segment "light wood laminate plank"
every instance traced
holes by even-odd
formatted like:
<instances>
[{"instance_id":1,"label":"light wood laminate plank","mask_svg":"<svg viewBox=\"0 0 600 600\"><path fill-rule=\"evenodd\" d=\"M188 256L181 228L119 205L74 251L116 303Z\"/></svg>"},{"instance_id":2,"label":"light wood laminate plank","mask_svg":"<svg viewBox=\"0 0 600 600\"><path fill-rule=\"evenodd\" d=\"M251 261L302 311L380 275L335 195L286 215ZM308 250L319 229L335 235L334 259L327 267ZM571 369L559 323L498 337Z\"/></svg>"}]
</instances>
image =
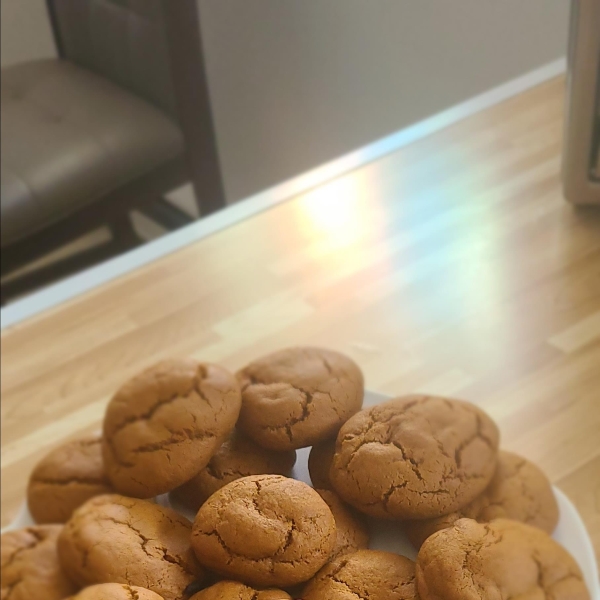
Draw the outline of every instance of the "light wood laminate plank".
<instances>
[{"instance_id":1,"label":"light wood laminate plank","mask_svg":"<svg viewBox=\"0 0 600 600\"><path fill-rule=\"evenodd\" d=\"M121 382L152 362L170 355L191 355L236 369L258 355L291 344L320 344L348 353L364 368L368 388L390 394L424 391L454 395L476 402L500 422L504 446L537 461L578 506L600 556L600 327L600 211L575 209L563 200L559 181L564 79L557 78L247 220L204 239L2 332L2 525L9 523L23 500L28 472L44 452L64 439L98 428L105 403Z\"/></svg>"}]
</instances>

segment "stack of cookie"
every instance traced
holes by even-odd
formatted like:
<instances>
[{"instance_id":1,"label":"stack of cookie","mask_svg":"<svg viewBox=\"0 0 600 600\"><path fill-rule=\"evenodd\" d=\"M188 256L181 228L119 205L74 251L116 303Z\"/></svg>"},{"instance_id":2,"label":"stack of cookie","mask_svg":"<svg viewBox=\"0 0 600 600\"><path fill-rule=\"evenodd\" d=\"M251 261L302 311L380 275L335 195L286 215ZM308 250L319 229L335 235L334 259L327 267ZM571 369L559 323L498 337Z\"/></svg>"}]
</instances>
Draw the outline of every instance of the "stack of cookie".
<instances>
[{"instance_id":1,"label":"stack of cookie","mask_svg":"<svg viewBox=\"0 0 600 600\"><path fill-rule=\"evenodd\" d=\"M309 459L310 478L322 487L334 489L342 499L363 513L376 518L400 521L411 542L419 549L415 576L417 596L403 595L404 590L377 595L368 588L349 587L360 597L417 598L424 600L497 600L547 598L555 600L584 600L590 598L581 573L573 557L550 537L558 521L558 507L549 481L535 465L517 455L499 450L499 432L494 422L476 406L462 401L422 395L415 395L395 399L362 411L354 416L343 426L335 439L313 447ZM304 599L345 598L342 590L336 595L336 580L332 577L324 590L310 583Z\"/></svg>"},{"instance_id":2,"label":"stack of cookie","mask_svg":"<svg viewBox=\"0 0 600 600\"><path fill-rule=\"evenodd\" d=\"M549 598L556 600L584 600L590 598L574 559L549 537L559 517L550 484L536 466L513 454L499 451L499 430L485 413L467 402L427 396L401 397L362 411L364 388L362 372L352 360L336 352L312 348L292 348L258 359L234 375L221 367L192 360L167 360L139 374L119 389L108 405L102 435L72 442L50 453L33 471L28 490L29 511L40 525L2 535L2 600L42 598L49 600L232 600L337 599L401 600ZM399 520L419 553L416 563L401 555L368 549L370 519ZM298 449L312 446L308 469L315 489L290 477ZM168 493L172 503L196 512L193 523L155 497Z\"/></svg>"}]
</instances>

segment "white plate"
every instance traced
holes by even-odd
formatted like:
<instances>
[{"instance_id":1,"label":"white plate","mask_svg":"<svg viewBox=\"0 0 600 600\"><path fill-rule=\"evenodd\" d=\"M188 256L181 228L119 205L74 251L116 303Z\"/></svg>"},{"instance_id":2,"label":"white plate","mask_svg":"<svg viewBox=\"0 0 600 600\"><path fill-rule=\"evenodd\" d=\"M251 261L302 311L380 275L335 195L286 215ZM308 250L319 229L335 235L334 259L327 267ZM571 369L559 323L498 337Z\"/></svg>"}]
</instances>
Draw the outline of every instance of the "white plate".
<instances>
[{"instance_id":1,"label":"white plate","mask_svg":"<svg viewBox=\"0 0 600 600\"><path fill-rule=\"evenodd\" d=\"M583 522L576 508L566 496L554 486L554 491L559 507L561 517L552 537L564 546L578 562L584 575L592 600L600 600L600 587L597 564L592 544ZM405 537L399 524L388 521L371 520L371 548L389 551L406 556L414 560L416 556L415 550ZM298 458L292 477L311 484L307 465L309 449L298 450ZM15 520L1 532L32 526L34 522L25 503ZM366 392L364 406L372 406L388 399L388 397L372 392ZM157 502L165 506L171 506L193 521L195 515L177 506L172 506L169 501L168 495L164 495L157 498Z\"/></svg>"}]
</instances>

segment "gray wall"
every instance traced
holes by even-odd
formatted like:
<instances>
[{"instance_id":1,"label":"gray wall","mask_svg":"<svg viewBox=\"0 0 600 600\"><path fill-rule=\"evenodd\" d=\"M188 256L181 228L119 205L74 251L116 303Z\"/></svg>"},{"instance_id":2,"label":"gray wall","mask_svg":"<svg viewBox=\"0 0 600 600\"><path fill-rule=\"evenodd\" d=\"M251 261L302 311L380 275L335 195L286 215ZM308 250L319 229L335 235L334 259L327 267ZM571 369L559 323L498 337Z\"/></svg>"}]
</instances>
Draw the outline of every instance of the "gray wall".
<instances>
[{"instance_id":1,"label":"gray wall","mask_svg":"<svg viewBox=\"0 0 600 600\"><path fill-rule=\"evenodd\" d=\"M551 61L565 54L569 1L562 0L199 0L218 138L229 200L240 199L341 155ZM47 52L48 31L41 0L2 0L2 64ZM6 16L19 15L18 29ZM38 29L25 31L26 26Z\"/></svg>"}]
</instances>

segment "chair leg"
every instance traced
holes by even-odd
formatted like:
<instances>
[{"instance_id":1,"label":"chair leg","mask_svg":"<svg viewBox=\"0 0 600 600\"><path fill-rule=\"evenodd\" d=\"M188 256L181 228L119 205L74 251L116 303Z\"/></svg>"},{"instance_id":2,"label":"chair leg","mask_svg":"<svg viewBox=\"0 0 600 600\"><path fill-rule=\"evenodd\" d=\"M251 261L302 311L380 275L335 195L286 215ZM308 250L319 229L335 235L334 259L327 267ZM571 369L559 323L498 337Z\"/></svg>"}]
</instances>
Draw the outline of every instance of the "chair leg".
<instances>
[{"instance_id":1,"label":"chair leg","mask_svg":"<svg viewBox=\"0 0 600 600\"><path fill-rule=\"evenodd\" d=\"M227 207L224 191L220 181L207 181L207 179L216 179L221 177L219 175L211 176L213 175L205 176L201 174L194 174L193 187L195 200L201 217L207 216L217 211Z\"/></svg>"},{"instance_id":2,"label":"chair leg","mask_svg":"<svg viewBox=\"0 0 600 600\"><path fill-rule=\"evenodd\" d=\"M195 221L195 219L185 212L164 198L160 197L139 207L138 210L148 217L168 230L171 231L187 225Z\"/></svg>"},{"instance_id":3,"label":"chair leg","mask_svg":"<svg viewBox=\"0 0 600 600\"><path fill-rule=\"evenodd\" d=\"M133 226L129 213L124 213L114 217L109 223L109 227L113 238L113 241L121 251L125 251L131 249L140 245L143 241L136 232Z\"/></svg>"},{"instance_id":4,"label":"chair leg","mask_svg":"<svg viewBox=\"0 0 600 600\"><path fill-rule=\"evenodd\" d=\"M566 200L578 205L600 205L600 183L594 175L593 155L594 133L597 110L598 91L600 87L600 38L597 33L600 22L600 4L595 0L573 0L572 7L569 58L569 71L566 109L566 126L563 153L563 184Z\"/></svg>"}]
</instances>

